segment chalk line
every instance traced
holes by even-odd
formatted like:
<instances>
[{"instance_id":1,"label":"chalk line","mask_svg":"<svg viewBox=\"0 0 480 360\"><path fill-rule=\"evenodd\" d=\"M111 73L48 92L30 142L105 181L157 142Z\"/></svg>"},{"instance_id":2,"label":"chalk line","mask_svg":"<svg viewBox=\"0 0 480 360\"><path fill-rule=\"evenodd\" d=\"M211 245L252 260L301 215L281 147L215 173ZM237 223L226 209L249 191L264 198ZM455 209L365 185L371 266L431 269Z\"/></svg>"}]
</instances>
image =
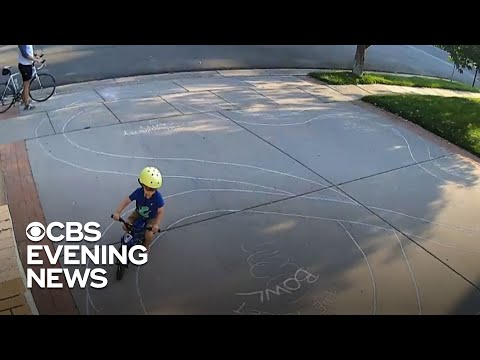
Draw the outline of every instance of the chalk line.
<instances>
[{"instance_id":1,"label":"chalk line","mask_svg":"<svg viewBox=\"0 0 480 360\"><path fill-rule=\"evenodd\" d=\"M343 228L350 238L355 244L363 256L368 268L372 282L373 292L373 315L377 314L376 313L377 302L376 297L376 286L374 277L370 264L369 264L367 256L351 234L346 228L340 221L336 222Z\"/></svg>"},{"instance_id":2,"label":"chalk line","mask_svg":"<svg viewBox=\"0 0 480 360\"><path fill-rule=\"evenodd\" d=\"M423 240L428 241L440 246L448 248L458 250L456 251L461 251L475 253L479 253L480 255L480 250L471 249L445 244L423 237L419 235L411 234L404 231L403 233L406 235L419 238Z\"/></svg>"},{"instance_id":3,"label":"chalk line","mask_svg":"<svg viewBox=\"0 0 480 360\"><path fill-rule=\"evenodd\" d=\"M426 172L432 176L444 182L451 183L461 187L466 187L466 186L454 182L450 180L445 179L431 172L422 165L420 164L416 164ZM411 157L414 162L418 162L417 161L413 155L409 144L407 140L399 131L394 128L392 128L392 131L396 132L400 137L402 137L405 142L406 143Z\"/></svg>"},{"instance_id":4,"label":"chalk line","mask_svg":"<svg viewBox=\"0 0 480 360\"><path fill-rule=\"evenodd\" d=\"M367 206L368 208L373 209L394 213L403 216L429 223L437 225L443 227L466 232L480 233L480 230L470 229L464 228L437 222L410 215L400 212L384 208L372 206ZM57 161L64 163L73 167L81 169L85 171L103 173L122 175L131 176L139 176L136 174L122 172L106 170L99 170L87 168L82 166L71 163L65 160L59 158L55 156L49 152L45 149L41 142L38 143L42 149L48 156ZM357 206L362 206L356 203L332 199L313 197L305 196L305 198L310 199L321 199L325 201L337 202L342 203L349 204ZM37 134L38 129L45 120L46 122L46 118L39 123L35 132ZM222 181L231 181L226 179L216 179ZM278 191L289 193L284 190L275 189ZM263 186L261 185L255 184L258 186ZM208 178L202 178L205 180Z\"/></svg>"},{"instance_id":5,"label":"chalk line","mask_svg":"<svg viewBox=\"0 0 480 360\"><path fill-rule=\"evenodd\" d=\"M152 160L175 161L188 161L206 163L216 165L232 166L243 167L276 174L290 177L308 182L323 187L327 187L327 185L308 179L279 171L273 170L251 165L226 162L217 162L209 160L198 159L182 158L153 157L146 157L131 155L126 155L116 154L99 151L84 147L73 141L63 132L62 134L69 143L80 149L101 155L122 158ZM213 113L208 113L208 115L219 118L223 120L230 120L223 116ZM330 187L329 190L333 191L344 197L349 198L339 190ZM77 115L75 115L65 123L63 129L68 125L68 123ZM83 113L89 109L86 109L80 113Z\"/></svg>"},{"instance_id":6,"label":"chalk line","mask_svg":"<svg viewBox=\"0 0 480 360\"><path fill-rule=\"evenodd\" d=\"M307 120L302 122L288 123L281 124L263 123L257 123L245 121L243 121L235 119L233 121L244 124L257 126L274 127L284 127L295 126L304 125L319 119L335 117L341 116L342 117L346 117L349 115L354 118L354 115L350 113L341 113L339 114L324 114L318 115Z\"/></svg>"},{"instance_id":7,"label":"chalk line","mask_svg":"<svg viewBox=\"0 0 480 360\"><path fill-rule=\"evenodd\" d=\"M411 276L415 288L416 294L418 307L419 311L419 315L422 315L422 311L420 298L416 280L412 269L408 260L408 258L405 252L400 238L395 230L393 230L394 233L397 239L400 246Z\"/></svg>"},{"instance_id":8,"label":"chalk line","mask_svg":"<svg viewBox=\"0 0 480 360\"><path fill-rule=\"evenodd\" d=\"M55 157L46 151L42 144L39 142L42 148L47 154L53 156L51 157L58 161L59 161L75 166L75 165L62 160ZM35 132L38 137L38 130L45 120L45 118L37 127ZM405 138L400 134L404 139L407 143L408 149L409 147L410 154L414 160L415 161L409 145ZM84 170L88 170L98 172L105 172L103 171L83 168ZM219 191L232 190L230 189L219 189ZM82 112L81 112L78 114L77 114L73 116L77 116L86 111L86 110ZM63 129L63 131L68 123L68 122L64 125ZM136 176L136 174L126 174L129 175ZM278 193L269 193L271 194L278 195ZM330 200L333 201L340 202L342 201L334 200ZM274 189L277 191L284 191L282 190ZM117 172L108 172L111 173L119 173ZM387 209L382 209L388 211L390 211ZM428 222L430 221L423 219L422 219ZM94 307L95 310L95 308L92 302L92 306ZM127 173L121 173L122 175ZM448 181L444 179L443 179L441 180ZM409 215L403 214L404 215L408 216ZM263 185L258 185L260 186L262 186ZM432 174L432 175L436 176L433 174ZM93 149L92 151L94 152ZM456 228L459 229L461 228ZM80 168L82 168L81 166ZM257 185L259 184L255 184ZM288 193L287 191L286 193ZM418 219L420 219L419 217ZM428 173L428 170L427 171ZM251 186L251 183L250 184ZM91 299L90 300L91 302ZM88 305L88 302L87 303Z\"/></svg>"},{"instance_id":9,"label":"chalk line","mask_svg":"<svg viewBox=\"0 0 480 360\"><path fill-rule=\"evenodd\" d=\"M213 210L187 216L181 219L176 221L167 227L165 231L159 234L153 241L150 247L150 251L161 236L172 227L177 224L192 217L196 217L201 215L222 212L245 212L265 214L279 215L288 216L296 216L306 218L311 218L321 220L326 220L349 223L358 223L360 222L354 222L347 220L326 218L322 218L318 217L295 214L291 214L275 212L269 212L250 210L228 209L230 210ZM143 309L145 314L149 314L145 307L139 286L139 272L141 267L137 267L136 276L137 295L139 296L139 300ZM378 226L366 223L360 223L367 226L371 226L378 227L384 230L391 231L393 230L388 228L383 228ZM376 309L376 301L375 299L374 309ZM355 240L353 238L354 243L359 247ZM364 254L363 250L360 249L363 255ZM371 270L369 264L368 265L370 272Z\"/></svg>"},{"instance_id":10,"label":"chalk line","mask_svg":"<svg viewBox=\"0 0 480 360\"><path fill-rule=\"evenodd\" d=\"M465 176L457 174L457 173L446 170L445 168L438 164L438 160L434 160L432 159L430 148L426 140L419 135L417 133L416 136L421 140L422 140L427 149L429 160L432 160L434 165L439 169L445 172L450 175L455 176L461 179L466 180L468 179Z\"/></svg>"}]
</instances>

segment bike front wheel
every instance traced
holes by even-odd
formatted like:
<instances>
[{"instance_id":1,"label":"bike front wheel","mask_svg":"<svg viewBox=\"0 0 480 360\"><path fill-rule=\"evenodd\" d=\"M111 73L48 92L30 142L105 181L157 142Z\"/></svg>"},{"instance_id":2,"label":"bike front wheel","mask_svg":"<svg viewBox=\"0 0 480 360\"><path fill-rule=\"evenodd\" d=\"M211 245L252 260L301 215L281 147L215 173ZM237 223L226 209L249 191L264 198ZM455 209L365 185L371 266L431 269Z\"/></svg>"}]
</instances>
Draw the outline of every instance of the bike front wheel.
<instances>
[{"instance_id":1,"label":"bike front wheel","mask_svg":"<svg viewBox=\"0 0 480 360\"><path fill-rule=\"evenodd\" d=\"M39 74L32 79L30 85L30 96L34 101L39 102L43 102L47 100L54 94L56 87L56 82L53 76L49 74L43 73L45 74Z\"/></svg>"},{"instance_id":2,"label":"bike front wheel","mask_svg":"<svg viewBox=\"0 0 480 360\"><path fill-rule=\"evenodd\" d=\"M11 86L4 83L2 84L0 84L0 113L3 113L7 111L13 104L15 100L15 93Z\"/></svg>"},{"instance_id":3,"label":"bike front wheel","mask_svg":"<svg viewBox=\"0 0 480 360\"><path fill-rule=\"evenodd\" d=\"M116 278L117 280L121 280L123 277L125 271L125 267L124 265L120 263L121 264L117 264Z\"/></svg>"},{"instance_id":4,"label":"bike front wheel","mask_svg":"<svg viewBox=\"0 0 480 360\"><path fill-rule=\"evenodd\" d=\"M126 265L122 264L122 262L118 259L116 262L117 267L116 272L116 278L117 280L121 280L123 277L126 267ZM123 252L122 251L122 245L121 243L118 249L119 253Z\"/></svg>"}]
</instances>

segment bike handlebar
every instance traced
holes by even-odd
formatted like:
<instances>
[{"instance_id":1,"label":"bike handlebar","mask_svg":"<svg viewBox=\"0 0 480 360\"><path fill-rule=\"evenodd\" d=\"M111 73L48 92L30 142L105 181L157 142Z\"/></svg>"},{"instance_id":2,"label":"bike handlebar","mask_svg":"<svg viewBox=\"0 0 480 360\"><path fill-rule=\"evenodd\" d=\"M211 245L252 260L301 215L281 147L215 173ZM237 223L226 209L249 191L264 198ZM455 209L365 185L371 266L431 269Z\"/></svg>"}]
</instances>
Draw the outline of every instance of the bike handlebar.
<instances>
[{"instance_id":1,"label":"bike handlebar","mask_svg":"<svg viewBox=\"0 0 480 360\"><path fill-rule=\"evenodd\" d=\"M46 59L44 59L39 63L44 64L46 61ZM44 56L43 52L39 57L39 58L43 58ZM34 56L37 57L38 55L39 54L35 53Z\"/></svg>"},{"instance_id":2,"label":"bike handlebar","mask_svg":"<svg viewBox=\"0 0 480 360\"><path fill-rule=\"evenodd\" d=\"M45 65L44 65L46 61L46 59L44 59L39 63L41 64L36 67L37 71L38 70L42 69Z\"/></svg>"}]
</instances>

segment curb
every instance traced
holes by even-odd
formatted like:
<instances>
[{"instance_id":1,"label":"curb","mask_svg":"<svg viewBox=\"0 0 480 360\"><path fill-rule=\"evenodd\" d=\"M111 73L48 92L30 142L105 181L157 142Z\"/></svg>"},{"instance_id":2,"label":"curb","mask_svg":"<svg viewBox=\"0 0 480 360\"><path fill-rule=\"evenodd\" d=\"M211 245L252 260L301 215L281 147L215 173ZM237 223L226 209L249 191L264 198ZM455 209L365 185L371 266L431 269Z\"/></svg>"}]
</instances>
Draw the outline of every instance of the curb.
<instances>
[{"instance_id":1,"label":"curb","mask_svg":"<svg viewBox=\"0 0 480 360\"><path fill-rule=\"evenodd\" d=\"M310 68L258 68L256 69L220 70L183 71L130 76L88 81L62 85L57 86L55 94L62 94L80 91L90 89L98 89L115 86L120 86L140 84L156 81L163 81L185 79L228 78L236 78L240 79L254 77L308 77L311 81L320 81L307 75L311 72L340 72L349 71L352 69ZM409 77L421 77L430 79L449 80L445 78L414 74L365 70L365 72L374 74L395 75ZM476 92L463 90L452 90L473 94ZM323 82L319 82L324 85L330 85ZM372 84L379 85L390 86L384 84ZM337 86L349 86L347 85L334 85ZM359 84L351 84L355 87Z\"/></svg>"},{"instance_id":2,"label":"curb","mask_svg":"<svg viewBox=\"0 0 480 360\"><path fill-rule=\"evenodd\" d=\"M196 71L185 71L133 76L118 77L107 79L79 82L72 84L61 85L57 87L56 93L61 93L77 91L87 88L99 88L113 86L117 86L137 84L161 80L173 80L187 78L216 78L223 77L227 78L238 77L273 76L307 76L310 71L322 71L318 69L242 69L240 70L218 70Z\"/></svg>"}]
</instances>

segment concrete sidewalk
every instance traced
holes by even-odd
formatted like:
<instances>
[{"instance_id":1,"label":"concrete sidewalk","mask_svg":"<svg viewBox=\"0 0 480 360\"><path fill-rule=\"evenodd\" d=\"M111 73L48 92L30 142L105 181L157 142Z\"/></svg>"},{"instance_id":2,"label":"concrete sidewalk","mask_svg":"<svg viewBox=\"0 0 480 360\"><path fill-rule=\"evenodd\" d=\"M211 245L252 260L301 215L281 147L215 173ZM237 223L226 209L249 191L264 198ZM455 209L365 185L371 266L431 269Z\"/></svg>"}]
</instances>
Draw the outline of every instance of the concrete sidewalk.
<instances>
[{"instance_id":1,"label":"concrete sidewalk","mask_svg":"<svg viewBox=\"0 0 480 360\"><path fill-rule=\"evenodd\" d=\"M236 109L254 107L261 103L284 106L315 106L322 103L355 101L368 94L395 94L399 93L480 98L480 93L441 89L383 85L327 85L306 76L312 69L286 69L256 70L245 70L192 72L121 78L67 85L58 87L54 96L45 103L36 103L36 110L25 111L18 105L0 116L0 143L8 144L15 141L31 139L86 127L102 126L122 122L113 109L120 104L140 106L145 113L127 121L135 121L190 112L184 108L175 110L175 102L180 101L181 108L184 100L175 100L171 103L168 99L185 99L188 105L189 97L195 101L194 97L201 98L206 95L205 101L201 107L205 107L205 111L218 111L217 105L210 106L208 100L213 99L211 105L224 100L226 108ZM80 125L74 126L61 124L58 114L65 114L69 108L80 108L89 105L99 110L98 117L90 118L90 123L79 119L73 121ZM141 99L159 99L155 102L149 101L148 107ZM239 98L231 102L228 97L229 93ZM179 93L191 94L195 96L173 96ZM222 100L222 94L228 95ZM182 83L191 84L183 87Z\"/></svg>"},{"instance_id":2,"label":"concrete sidewalk","mask_svg":"<svg viewBox=\"0 0 480 360\"><path fill-rule=\"evenodd\" d=\"M102 225L102 245L118 242L122 228L109 218L119 201L137 186L136 177L142 166L159 166L164 176L163 196L166 202L166 216L146 266L129 268L121 282L115 281L115 269L107 266L109 285L102 291L89 287L54 293L32 290L39 313L130 314L477 314L480 310L480 289L478 204L480 199L480 167L454 147L420 128L355 100L367 94L408 92L434 95L480 97L478 93L374 85L350 86L328 86L305 76L311 70L248 70L172 74L108 80L60 87L53 97L27 113L22 110L13 118L0 120L0 142L9 149L1 152L12 221L23 263L26 243L25 226L31 221L99 221Z\"/></svg>"}]
</instances>

